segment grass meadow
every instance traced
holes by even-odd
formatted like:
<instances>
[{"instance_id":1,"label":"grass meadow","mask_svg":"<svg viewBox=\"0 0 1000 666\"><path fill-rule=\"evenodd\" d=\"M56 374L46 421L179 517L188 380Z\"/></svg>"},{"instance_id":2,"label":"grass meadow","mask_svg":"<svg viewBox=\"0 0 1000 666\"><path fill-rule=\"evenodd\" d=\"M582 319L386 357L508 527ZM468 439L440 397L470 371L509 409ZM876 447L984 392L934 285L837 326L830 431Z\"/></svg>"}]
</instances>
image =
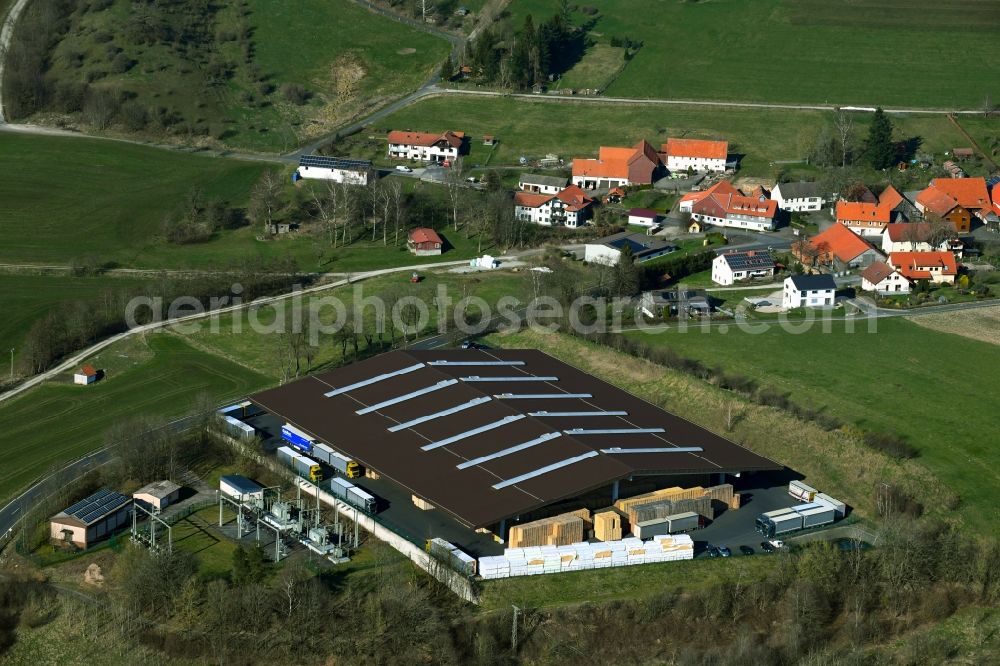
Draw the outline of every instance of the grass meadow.
<instances>
[{"instance_id":1,"label":"grass meadow","mask_svg":"<svg viewBox=\"0 0 1000 666\"><path fill-rule=\"evenodd\" d=\"M670 1L636 4L622 0L595 0L587 4L601 10L592 32L602 44L616 36L641 41L644 45L607 90L607 95L640 98L699 99L955 108L980 108L987 92L1000 99L1000 80L997 76L992 38L1000 28L1000 6L991 0L874 0L862 3L851 0L713 0L709 2ZM511 7L515 25L520 26L524 15L533 14L536 23L556 13L558 0L515 0ZM589 17L575 12L574 20L580 24Z\"/></svg>"},{"instance_id":2,"label":"grass meadow","mask_svg":"<svg viewBox=\"0 0 1000 666\"><path fill-rule=\"evenodd\" d=\"M168 418L182 415L199 395L207 394L217 401L239 397L269 385L270 380L258 373L215 356L196 350L175 336L155 334L144 340L131 340L105 349L91 362L108 373L104 380L88 387L75 386L68 375L47 383L18 398L0 403L0 423L6 424L0 450L4 463L0 471L0 498L9 496L51 468L100 447L107 428L117 421L139 414L159 415Z\"/></svg>"}]
</instances>

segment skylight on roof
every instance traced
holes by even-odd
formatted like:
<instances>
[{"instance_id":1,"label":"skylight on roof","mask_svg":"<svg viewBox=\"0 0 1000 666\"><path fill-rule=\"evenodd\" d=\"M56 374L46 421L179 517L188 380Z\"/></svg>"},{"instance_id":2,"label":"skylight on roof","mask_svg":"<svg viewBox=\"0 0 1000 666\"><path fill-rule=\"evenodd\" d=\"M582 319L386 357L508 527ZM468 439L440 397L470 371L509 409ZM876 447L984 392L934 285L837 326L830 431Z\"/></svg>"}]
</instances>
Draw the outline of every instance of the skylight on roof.
<instances>
[{"instance_id":1,"label":"skylight on roof","mask_svg":"<svg viewBox=\"0 0 1000 666\"><path fill-rule=\"evenodd\" d=\"M492 430L517 421L527 417L522 414L518 414L505 417L499 420L471 430L466 431L439 441L422 446L420 450L428 451L445 446L478 434Z\"/></svg>"},{"instance_id":2,"label":"skylight on roof","mask_svg":"<svg viewBox=\"0 0 1000 666\"><path fill-rule=\"evenodd\" d=\"M356 414L361 415L376 411L382 408L396 404L457 384L459 380L453 379L443 380L431 386L427 387L371 405L362 409L356 410Z\"/></svg>"},{"instance_id":3,"label":"skylight on roof","mask_svg":"<svg viewBox=\"0 0 1000 666\"><path fill-rule=\"evenodd\" d=\"M493 488L499 490L516 484L548 473L590 458L594 457L598 455L598 451L591 451L586 453L557 462L493 485Z\"/></svg>"},{"instance_id":4,"label":"skylight on roof","mask_svg":"<svg viewBox=\"0 0 1000 666\"><path fill-rule=\"evenodd\" d=\"M328 392L324 393L324 397L331 397L352 391L356 389L383 381L390 378L410 373L425 367L425 363L419 363L412 366L409 366L396 371L381 374L371 378L364 380L342 387L334 389Z\"/></svg>"},{"instance_id":5,"label":"skylight on roof","mask_svg":"<svg viewBox=\"0 0 1000 666\"><path fill-rule=\"evenodd\" d=\"M561 433L555 432L551 433L547 433L536 438L520 444L506 448L491 454L486 455L458 464L456 467L461 470L522 451L548 441L561 437Z\"/></svg>"},{"instance_id":6,"label":"skylight on roof","mask_svg":"<svg viewBox=\"0 0 1000 666\"><path fill-rule=\"evenodd\" d=\"M441 411L415 418L409 421L397 424L386 429L390 432L397 432L428 421L453 414L458 413L482 404L492 401L491 397L486 396L476 398L466 402Z\"/></svg>"}]
</instances>

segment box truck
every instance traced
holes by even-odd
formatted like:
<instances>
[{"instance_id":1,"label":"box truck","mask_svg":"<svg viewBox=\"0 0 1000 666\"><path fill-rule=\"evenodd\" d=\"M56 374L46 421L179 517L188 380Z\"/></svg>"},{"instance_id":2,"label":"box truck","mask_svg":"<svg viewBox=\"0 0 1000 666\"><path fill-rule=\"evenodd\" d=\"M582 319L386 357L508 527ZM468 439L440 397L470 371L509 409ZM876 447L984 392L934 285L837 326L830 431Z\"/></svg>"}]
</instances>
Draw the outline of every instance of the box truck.
<instances>
[{"instance_id":1,"label":"box truck","mask_svg":"<svg viewBox=\"0 0 1000 666\"><path fill-rule=\"evenodd\" d=\"M298 474L309 479L315 483L323 479L322 471L320 465L315 461L288 447L280 447L277 451L277 456L279 460L290 467Z\"/></svg>"},{"instance_id":2,"label":"box truck","mask_svg":"<svg viewBox=\"0 0 1000 666\"><path fill-rule=\"evenodd\" d=\"M281 432L282 439L289 443L294 448L304 453L311 454L314 446L314 438L302 430L286 422L282 427Z\"/></svg>"},{"instance_id":3,"label":"box truck","mask_svg":"<svg viewBox=\"0 0 1000 666\"><path fill-rule=\"evenodd\" d=\"M812 502L817 492L817 490L800 481L790 481L788 489L788 493L794 498L808 502Z\"/></svg>"},{"instance_id":4,"label":"box truck","mask_svg":"<svg viewBox=\"0 0 1000 666\"><path fill-rule=\"evenodd\" d=\"M374 497L362 489L345 479L338 477L330 478L329 489L331 494L352 505L365 510L370 513L375 513L377 509L377 504Z\"/></svg>"},{"instance_id":5,"label":"box truck","mask_svg":"<svg viewBox=\"0 0 1000 666\"><path fill-rule=\"evenodd\" d=\"M347 478L358 478L364 475L364 468L356 462L334 450L326 444L319 442L314 442L313 447L312 456L321 462L328 465Z\"/></svg>"},{"instance_id":6,"label":"box truck","mask_svg":"<svg viewBox=\"0 0 1000 666\"><path fill-rule=\"evenodd\" d=\"M837 518L843 518L846 514L846 507L845 503L830 496L824 493L817 493L814 499L815 503L823 504L834 508Z\"/></svg>"}]
</instances>

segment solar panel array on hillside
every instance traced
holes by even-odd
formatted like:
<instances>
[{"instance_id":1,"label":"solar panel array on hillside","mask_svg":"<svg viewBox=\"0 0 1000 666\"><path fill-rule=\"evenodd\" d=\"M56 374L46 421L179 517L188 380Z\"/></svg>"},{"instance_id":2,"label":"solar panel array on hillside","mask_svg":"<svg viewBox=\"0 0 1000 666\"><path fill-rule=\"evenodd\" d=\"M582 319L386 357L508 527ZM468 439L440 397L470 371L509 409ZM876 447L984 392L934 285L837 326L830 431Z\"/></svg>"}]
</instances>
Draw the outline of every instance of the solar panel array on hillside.
<instances>
[{"instance_id":1,"label":"solar panel array on hillside","mask_svg":"<svg viewBox=\"0 0 1000 666\"><path fill-rule=\"evenodd\" d=\"M126 504L132 500L120 493L107 489L102 489L96 493L70 506L63 513L76 518L87 524L91 523Z\"/></svg>"},{"instance_id":2,"label":"solar panel array on hillside","mask_svg":"<svg viewBox=\"0 0 1000 666\"><path fill-rule=\"evenodd\" d=\"M364 171L371 169L372 165L371 161L316 155L305 155L300 157L300 166L333 169Z\"/></svg>"}]
</instances>

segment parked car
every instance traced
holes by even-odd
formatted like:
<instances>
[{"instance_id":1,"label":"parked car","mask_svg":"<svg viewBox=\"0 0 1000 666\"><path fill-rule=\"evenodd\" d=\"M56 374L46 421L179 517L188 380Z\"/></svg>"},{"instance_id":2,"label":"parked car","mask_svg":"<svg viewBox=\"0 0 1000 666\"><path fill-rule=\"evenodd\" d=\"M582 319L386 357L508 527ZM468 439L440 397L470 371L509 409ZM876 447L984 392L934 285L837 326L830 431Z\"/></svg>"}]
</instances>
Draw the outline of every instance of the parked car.
<instances>
[{"instance_id":1,"label":"parked car","mask_svg":"<svg viewBox=\"0 0 1000 666\"><path fill-rule=\"evenodd\" d=\"M706 552L708 556L713 558L720 557L721 554L718 548L710 544L706 548Z\"/></svg>"},{"instance_id":2,"label":"parked car","mask_svg":"<svg viewBox=\"0 0 1000 666\"><path fill-rule=\"evenodd\" d=\"M475 176L471 176L466 178L466 181L471 183L475 183L477 182L477 178Z\"/></svg>"},{"instance_id":3,"label":"parked car","mask_svg":"<svg viewBox=\"0 0 1000 666\"><path fill-rule=\"evenodd\" d=\"M751 546L743 545L739 547L740 552L744 555L753 555L755 552Z\"/></svg>"},{"instance_id":4,"label":"parked car","mask_svg":"<svg viewBox=\"0 0 1000 666\"><path fill-rule=\"evenodd\" d=\"M407 173L412 173L413 169L407 166L403 165L398 165L395 167L396 171Z\"/></svg>"},{"instance_id":5,"label":"parked car","mask_svg":"<svg viewBox=\"0 0 1000 666\"><path fill-rule=\"evenodd\" d=\"M769 542L765 541L760 544L762 552L769 553L774 552L774 548Z\"/></svg>"},{"instance_id":6,"label":"parked car","mask_svg":"<svg viewBox=\"0 0 1000 666\"><path fill-rule=\"evenodd\" d=\"M726 546L719 546L718 551L721 557L730 557L732 554L730 549Z\"/></svg>"}]
</instances>

